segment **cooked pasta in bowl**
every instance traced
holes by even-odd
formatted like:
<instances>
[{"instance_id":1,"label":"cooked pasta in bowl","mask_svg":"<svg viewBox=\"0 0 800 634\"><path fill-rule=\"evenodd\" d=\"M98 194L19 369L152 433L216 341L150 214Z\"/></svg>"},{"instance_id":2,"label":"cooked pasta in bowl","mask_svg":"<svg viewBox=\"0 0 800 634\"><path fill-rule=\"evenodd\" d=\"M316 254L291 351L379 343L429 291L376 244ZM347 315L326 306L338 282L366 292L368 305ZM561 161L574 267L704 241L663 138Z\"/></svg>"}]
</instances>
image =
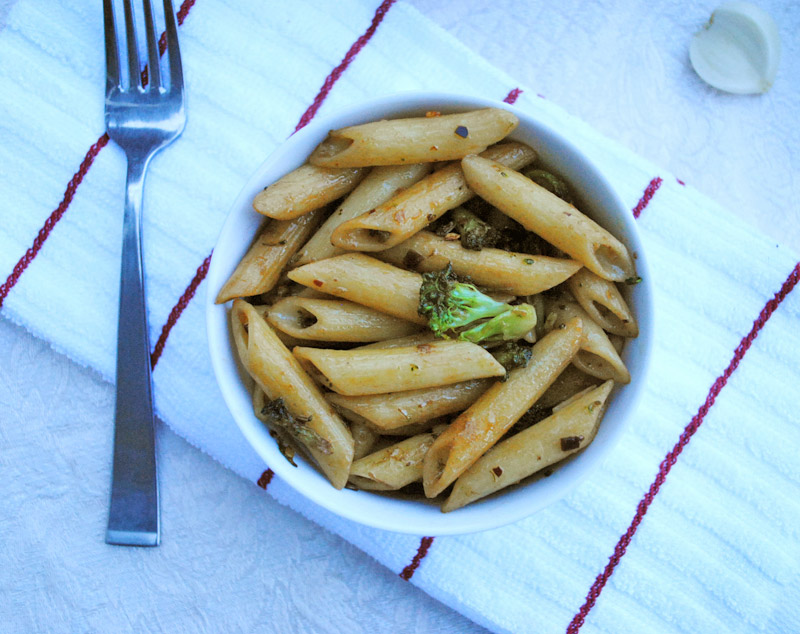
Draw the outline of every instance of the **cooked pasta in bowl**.
<instances>
[{"instance_id":1,"label":"cooked pasta in bowl","mask_svg":"<svg viewBox=\"0 0 800 634\"><path fill-rule=\"evenodd\" d=\"M624 432L645 382L652 337L652 304L649 274L633 217L598 170L564 135L505 103L448 94L412 93L369 101L316 120L287 140L257 170L238 197L221 232L208 273L207 325L212 362L222 394L241 431L272 470L308 499L348 519L387 530L428 535L474 532L516 521L559 499L600 467Z\"/></svg>"}]
</instances>

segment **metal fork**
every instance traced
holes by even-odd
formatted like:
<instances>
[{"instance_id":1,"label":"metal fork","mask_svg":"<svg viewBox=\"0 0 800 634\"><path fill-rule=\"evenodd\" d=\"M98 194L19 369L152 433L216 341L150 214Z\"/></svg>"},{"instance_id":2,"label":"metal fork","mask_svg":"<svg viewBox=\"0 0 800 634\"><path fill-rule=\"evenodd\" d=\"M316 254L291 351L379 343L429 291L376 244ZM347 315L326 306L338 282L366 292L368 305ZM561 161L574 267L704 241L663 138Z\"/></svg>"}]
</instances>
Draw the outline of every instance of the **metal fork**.
<instances>
[{"instance_id":1,"label":"metal fork","mask_svg":"<svg viewBox=\"0 0 800 634\"><path fill-rule=\"evenodd\" d=\"M157 151L169 144L182 133L186 121L181 60L179 52L176 21L171 0L164 0L168 83L162 72L153 9L150 0L143 0L147 55L147 80L143 76L139 59L134 12L130 0L124 0L125 32L127 55L127 79L121 73L113 0L104 0L104 17L107 79L106 84L105 117L108 136L125 151L128 166L124 214L118 326L115 425L112 481L106 543L122 545L157 546L160 540L160 528L151 378L151 366L141 244L141 214L145 173L150 160Z\"/></svg>"}]
</instances>

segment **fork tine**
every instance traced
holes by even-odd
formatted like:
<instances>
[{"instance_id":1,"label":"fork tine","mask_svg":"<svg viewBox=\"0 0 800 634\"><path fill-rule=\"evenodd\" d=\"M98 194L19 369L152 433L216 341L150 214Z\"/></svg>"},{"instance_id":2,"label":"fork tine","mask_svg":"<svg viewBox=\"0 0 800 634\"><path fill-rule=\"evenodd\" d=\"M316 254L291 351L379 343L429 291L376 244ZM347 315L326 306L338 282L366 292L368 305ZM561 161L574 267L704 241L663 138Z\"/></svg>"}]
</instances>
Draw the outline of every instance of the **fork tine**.
<instances>
[{"instance_id":1,"label":"fork tine","mask_svg":"<svg viewBox=\"0 0 800 634\"><path fill-rule=\"evenodd\" d=\"M126 28L127 50L128 58L129 80L129 84L132 88L141 85L140 64L139 60L134 15L130 0L124 0L124 9Z\"/></svg>"},{"instance_id":2,"label":"fork tine","mask_svg":"<svg viewBox=\"0 0 800 634\"><path fill-rule=\"evenodd\" d=\"M177 26L173 6L171 0L164 0L164 5L166 28L167 45L166 52L168 59L170 74L170 88L171 92L182 92L183 88L183 80L181 59L177 31Z\"/></svg>"},{"instance_id":3,"label":"fork tine","mask_svg":"<svg viewBox=\"0 0 800 634\"><path fill-rule=\"evenodd\" d=\"M104 16L105 45L106 61L106 92L120 85L120 76L117 40L113 6L112 0L104 0L103 6Z\"/></svg>"},{"instance_id":4,"label":"fork tine","mask_svg":"<svg viewBox=\"0 0 800 634\"><path fill-rule=\"evenodd\" d=\"M156 90L160 88L161 84L159 53L155 30L153 8L150 0L144 0L144 8L146 31L146 35L148 54L148 74L150 87Z\"/></svg>"}]
</instances>

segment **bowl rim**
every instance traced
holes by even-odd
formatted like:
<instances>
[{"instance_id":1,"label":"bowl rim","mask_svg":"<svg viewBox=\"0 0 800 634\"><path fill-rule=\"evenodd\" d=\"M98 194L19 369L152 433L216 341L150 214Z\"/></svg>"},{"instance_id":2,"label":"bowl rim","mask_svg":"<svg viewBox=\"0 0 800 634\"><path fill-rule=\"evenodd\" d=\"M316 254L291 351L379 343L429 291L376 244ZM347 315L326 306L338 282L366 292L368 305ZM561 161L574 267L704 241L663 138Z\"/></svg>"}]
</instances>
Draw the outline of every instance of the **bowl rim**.
<instances>
[{"instance_id":1,"label":"bowl rim","mask_svg":"<svg viewBox=\"0 0 800 634\"><path fill-rule=\"evenodd\" d=\"M213 371L228 410L248 442L274 473L303 497L341 517L373 528L415 535L446 535L471 533L501 527L529 516L569 494L597 470L618 445L637 409L648 377L654 337L654 314L652 281L636 221L597 166L566 136L535 116L505 102L474 96L444 92L415 91L394 94L359 102L320 116L276 147L247 179L227 214L215 244L214 253L226 253L223 246L238 222L260 223L263 219L251 208L254 193L301 164L311 151L301 152L298 148L312 148L323 139L329 130L382 117L395 118L432 110L455 112L484 107L504 108L520 118L520 126L509 136L514 137L523 129L533 129L532 136L547 138L546 150L553 144L585 174L584 180L592 182L597 191L589 199L603 198L606 204L599 210L615 220L615 235L635 254L637 271L642 280L632 291L632 307L639 323L640 335L626 346L623 356L634 360L636 372L627 386L615 386L609 408L593 443L555 471L553 476L536 482L539 486L519 485L449 513L442 513L437 504L386 496L367 491L335 490L313 465L291 466L279 452L277 445L265 432L264 425L242 403L242 371L230 342L229 309L232 302L218 305L214 303L217 292L239 260L232 257L225 261L212 255L207 278L205 315L208 342ZM624 407L616 424L607 423L608 415ZM253 238L250 234L239 248L242 254ZM231 356L239 370L231 373Z\"/></svg>"}]
</instances>

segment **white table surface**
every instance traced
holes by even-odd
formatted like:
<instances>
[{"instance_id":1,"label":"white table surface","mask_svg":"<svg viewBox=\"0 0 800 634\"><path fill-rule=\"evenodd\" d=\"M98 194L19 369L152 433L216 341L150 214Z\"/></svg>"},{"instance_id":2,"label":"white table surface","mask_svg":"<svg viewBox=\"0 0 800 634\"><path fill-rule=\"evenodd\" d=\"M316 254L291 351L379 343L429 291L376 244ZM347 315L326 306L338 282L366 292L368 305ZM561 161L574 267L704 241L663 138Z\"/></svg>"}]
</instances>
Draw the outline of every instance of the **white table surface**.
<instances>
[{"instance_id":1,"label":"white table surface","mask_svg":"<svg viewBox=\"0 0 800 634\"><path fill-rule=\"evenodd\" d=\"M259 488L228 471L162 426L158 431L163 538L158 549L130 549L107 546L103 541L107 507L114 398L112 386L5 320L0 312L0 469L0 595L11 609L4 610L3 632L69 631L204 632L478 632L482 629L405 582L344 541L276 503ZM563 0L557 9L512 2L409 0L412 5L513 77L721 203L765 233L800 252L798 119L800 9L791 1L761 2L779 20L784 46L784 56L774 89L764 97L727 96L703 85L688 66L688 41L714 8L715 2L628 2ZM0 0L1 25L14 0Z\"/></svg>"}]
</instances>

